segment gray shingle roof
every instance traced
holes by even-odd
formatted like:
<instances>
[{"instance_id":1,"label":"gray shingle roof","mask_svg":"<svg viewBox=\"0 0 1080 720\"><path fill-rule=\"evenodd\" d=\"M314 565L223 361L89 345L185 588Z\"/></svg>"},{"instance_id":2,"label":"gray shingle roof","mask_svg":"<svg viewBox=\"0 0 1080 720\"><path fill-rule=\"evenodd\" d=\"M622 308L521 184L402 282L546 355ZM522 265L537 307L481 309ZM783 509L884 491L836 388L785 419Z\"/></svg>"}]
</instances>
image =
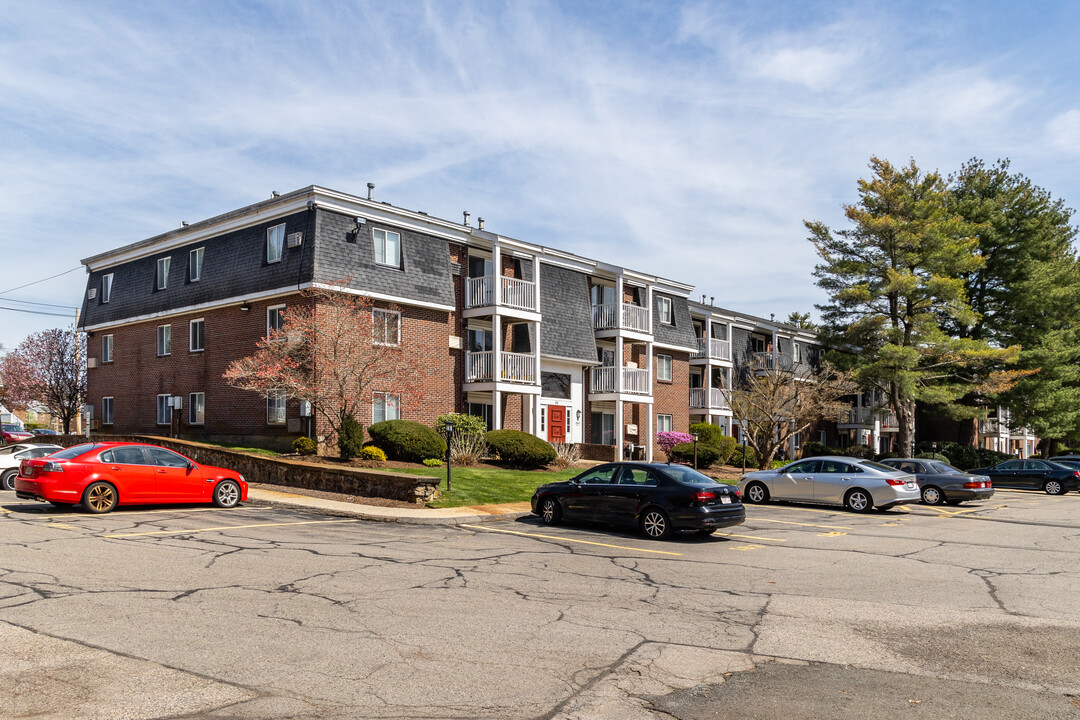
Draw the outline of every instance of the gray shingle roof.
<instances>
[{"instance_id":1,"label":"gray shingle roof","mask_svg":"<svg viewBox=\"0 0 1080 720\"><path fill-rule=\"evenodd\" d=\"M687 301L685 297L668 295L653 292L653 334L656 342L696 350L697 346L697 340L695 335ZM661 297L669 298L672 303L672 318L674 324L670 325L660 322L660 314L659 309Z\"/></svg>"},{"instance_id":2,"label":"gray shingle roof","mask_svg":"<svg viewBox=\"0 0 1080 720\"><path fill-rule=\"evenodd\" d=\"M587 276L576 271L544 263L540 271L541 305L542 314L541 333L541 353L588 362L596 362L596 347L592 324L591 303ZM531 266L528 271L531 278Z\"/></svg>"}]
</instances>

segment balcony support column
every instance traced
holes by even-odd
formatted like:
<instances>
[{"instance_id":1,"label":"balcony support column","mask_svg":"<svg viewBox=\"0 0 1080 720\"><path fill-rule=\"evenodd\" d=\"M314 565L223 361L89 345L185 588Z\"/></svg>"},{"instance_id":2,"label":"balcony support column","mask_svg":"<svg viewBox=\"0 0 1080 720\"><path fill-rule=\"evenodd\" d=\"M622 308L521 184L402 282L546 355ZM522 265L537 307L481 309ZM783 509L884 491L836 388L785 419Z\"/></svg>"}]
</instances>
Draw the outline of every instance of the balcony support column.
<instances>
[{"instance_id":1,"label":"balcony support column","mask_svg":"<svg viewBox=\"0 0 1080 720\"><path fill-rule=\"evenodd\" d=\"M492 273L493 293L493 302L496 308L496 312L503 303L503 288L501 258L501 248L498 241L494 241L492 249L493 265Z\"/></svg>"},{"instance_id":2,"label":"balcony support column","mask_svg":"<svg viewBox=\"0 0 1080 720\"><path fill-rule=\"evenodd\" d=\"M624 460L625 425L624 410L624 402L619 398L616 402L615 427L616 453L616 460L620 461Z\"/></svg>"},{"instance_id":3,"label":"balcony support column","mask_svg":"<svg viewBox=\"0 0 1080 720\"><path fill-rule=\"evenodd\" d=\"M615 387L615 391L620 394L624 392L625 380L625 375L624 370L626 366L624 354L625 350L624 343L620 330L616 338L616 348Z\"/></svg>"},{"instance_id":4,"label":"balcony support column","mask_svg":"<svg viewBox=\"0 0 1080 720\"><path fill-rule=\"evenodd\" d=\"M653 425L654 421L653 404L645 404L646 412L646 429L647 427L645 447L646 445L646 462L653 462L653 440L654 430Z\"/></svg>"}]
</instances>

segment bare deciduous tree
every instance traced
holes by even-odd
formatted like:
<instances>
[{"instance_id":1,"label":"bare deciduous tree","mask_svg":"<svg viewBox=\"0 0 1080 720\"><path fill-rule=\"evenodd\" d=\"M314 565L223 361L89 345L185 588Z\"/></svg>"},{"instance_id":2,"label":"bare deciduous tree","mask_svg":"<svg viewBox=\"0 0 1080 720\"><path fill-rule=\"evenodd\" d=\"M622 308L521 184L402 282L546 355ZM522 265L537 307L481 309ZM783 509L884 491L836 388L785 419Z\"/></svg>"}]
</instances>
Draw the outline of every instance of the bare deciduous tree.
<instances>
[{"instance_id":1,"label":"bare deciduous tree","mask_svg":"<svg viewBox=\"0 0 1080 720\"><path fill-rule=\"evenodd\" d=\"M65 434L70 432L72 422L80 413L86 394L85 336L72 327L65 330L53 329L31 334L1 360L0 373L4 380L6 402L15 408L25 409L39 402L55 417L60 418Z\"/></svg>"}]
</instances>

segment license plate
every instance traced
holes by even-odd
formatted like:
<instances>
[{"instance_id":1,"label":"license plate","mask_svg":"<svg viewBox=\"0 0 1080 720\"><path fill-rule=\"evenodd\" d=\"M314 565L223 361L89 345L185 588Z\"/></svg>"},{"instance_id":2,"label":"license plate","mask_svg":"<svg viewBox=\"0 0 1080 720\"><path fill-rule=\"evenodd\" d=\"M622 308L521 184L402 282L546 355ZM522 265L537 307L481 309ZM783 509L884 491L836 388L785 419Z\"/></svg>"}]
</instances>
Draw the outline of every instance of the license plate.
<instances>
[{"instance_id":1,"label":"license plate","mask_svg":"<svg viewBox=\"0 0 1080 720\"><path fill-rule=\"evenodd\" d=\"M732 502L731 496L723 495L721 497L721 503L724 504L731 504Z\"/></svg>"},{"instance_id":2,"label":"license plate","mask_svg":"<svg viewBox=\"0 0 1080 720\"><path fill-rule=\"evenodd\" d=\"M916 483L908 483L906 487L908 488L906 489L916 489Z\"/></svg>"}]
</instances>

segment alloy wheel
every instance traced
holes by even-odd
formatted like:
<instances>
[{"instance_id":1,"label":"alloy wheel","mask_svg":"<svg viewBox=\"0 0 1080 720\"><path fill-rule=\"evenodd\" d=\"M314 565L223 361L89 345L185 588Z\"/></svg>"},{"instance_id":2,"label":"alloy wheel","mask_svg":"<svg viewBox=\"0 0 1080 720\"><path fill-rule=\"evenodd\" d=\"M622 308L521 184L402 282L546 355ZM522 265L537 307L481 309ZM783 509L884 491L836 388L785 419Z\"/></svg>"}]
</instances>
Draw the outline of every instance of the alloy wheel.
<instances>
[{"instance_id":1,"label":"alloy wheel","mask_svg":"<svg viewBox=\"0 0 1080 720\"><path fill-rule=\"evenodd\" d=\"M220 484L215 491L215 497L218 506L227 508L235 506L239 501L239 489L236 484L230 481L227 481Z\"/></svg>"},{"instance_id":2,"label":"alloy wheel","mask_svg":"<svg viewBox=\"0 0 1080 720\"><path fill-rule=\"evenodd\" d=\"M87 498L87 503L92 511L101 513L106 512L115 504L115 491L111 486L103 484L93 486L89 491Z\"/></svg>"},{"instance_id":3,"label":"alloy wheel","mask_svg":"<svg viewBox=\"0 0 1080 720\"><path fill-rule=\"evenodd\" d=\"M872 505L872 502L867 494L861 490L854 490L847 497L846 503L848 508L856 512L865 512L869 510Z\"/></svg>"},{"instance_id":4,"label":"alloy wheel","mask_svg":"<svg viewBox=\"0 0 1080 720\"><path fill-rule=\"evenodd\" d=\"M922 498L923 502L929 505L939 505L942 501L942 492L935 487L928 487L923 489L922 494Z\"/></svg>"},{"instance_id":5,"label":"alloy wheel","mask_svg":"<svg viewBox=\"0 0 1080 720\"><path fill-rule=\"evenodd\" d=\"M1063 487L1060 482L1054 480L1050 480L1046 482L1044 489L1046 493L1053 495L1058 495L1063 493Z\"/></svg>"},{"instance_id":6,"label":"alloy wheel","mask_svg":"<svg viewBox=\"0 0 1080 720\"><path fill-rule=\"evenodd\" d=\"M642 521L643 531L649 536L655 539L663 538L668 532L668 522L663 513L655 510L647 512Z\"/></svg>"}]
</instances>

